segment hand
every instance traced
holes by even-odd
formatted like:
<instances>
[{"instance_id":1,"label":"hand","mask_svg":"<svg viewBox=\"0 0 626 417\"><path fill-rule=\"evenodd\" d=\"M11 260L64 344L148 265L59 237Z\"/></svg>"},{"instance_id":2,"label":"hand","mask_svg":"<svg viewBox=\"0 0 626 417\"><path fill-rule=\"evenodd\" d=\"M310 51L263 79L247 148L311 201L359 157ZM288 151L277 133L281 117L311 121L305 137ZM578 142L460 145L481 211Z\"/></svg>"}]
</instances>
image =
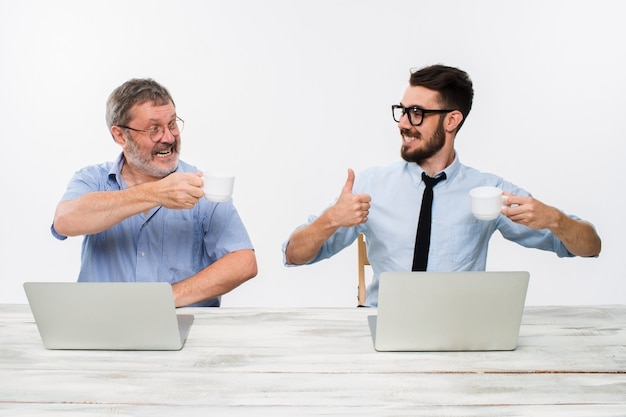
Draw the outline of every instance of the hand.
<instances>
[{"instance_id":1,"label":"hand","mask_svg":"<svg viewBox=\"0 0 626 417\"><path fill-rule=\"evenodd\" d=\"M204 196L203 188L202 173L189 173L175 172L156 182L156 198L160 205L172 209L186 209L193 208L200 198Z\"/></svg>"},{"instance_id":2,"label":"hand","mask_svg":"<svg viewBox=\"0 0 626 417\"><path fill-rule=\"evenodd\" d=\"M506 198L503 203L505 207L501 212L510 219L515 222L534 229L541 229L553 227L560 217L560 212L553 207L548 206L537 200L532 197L523 197L504 192L503 194Z\"/></svg>"},{"instance_id":3,"label":"hand","mask_svg":"<svg viewBox=\"0 0 626 417\"><path fill-rule=\"evenodd\" d=\"M329 211L333 222L338 227L350 227L365 223L367 219L369 212L371 196L364 194L353 194L352 190L354 183L355 175L353 169L348 169L348 177L340 195L337 201Z\"/></svg>"},{"instance_id":4,"label":"hand","mask_svg":"<svg viewBox=\"0 0 626 417\"><path fill-rule=\"evenodd\" d=\"M583 220L577 220L569 217L556 208L548 206L531 197L521 197L506 193L502 193L506 198L503 204L507 207L501 209L502 214L517 223L536 229L548 229L558 238L572 254L579 256L597 256L601 250L601 240L594 228L591 224Z\"/></svg>"}]
</instances>

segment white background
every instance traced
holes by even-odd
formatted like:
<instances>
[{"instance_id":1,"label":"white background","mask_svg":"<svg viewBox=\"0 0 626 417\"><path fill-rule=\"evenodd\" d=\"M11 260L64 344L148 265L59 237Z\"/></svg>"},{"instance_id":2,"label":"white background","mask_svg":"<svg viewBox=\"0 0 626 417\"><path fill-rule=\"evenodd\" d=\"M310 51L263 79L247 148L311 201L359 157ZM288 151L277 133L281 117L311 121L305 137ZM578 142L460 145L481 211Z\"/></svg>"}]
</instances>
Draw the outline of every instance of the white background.
<instances>
[{"instance_id":1,"label":"white background","mask_svg":"<svg viewBox=\"0 0 626 417\"><path fill-rule=\"evenodd\" d=\"M592 221L603 239L603 251L598 259L559 259L553 254L520 247L496 235L492 241L487 269L524 269L532 272L527 304L605 304L626 302L623 205L624 99L626 94L623 8L621 1L423 1L291 0L167 1L74 1L0 0L0 114L3 151L0 173L2 179L0 285L0 303L24 303L23 281L75 281L79 269L81 237L58 242L49 232L54 210L72 174L83 166L114 159L119 151L105 127L104 111L107 94L130 77L152 77L169 89L186 124L181 158L204 169L227 169L237 173L234 200L256 246L260 275L223 298L223 306L353 306L356 298L356 246L350 247L333 258L313 266L286 268L282 265L281 242L310 214L318 214L339 194L349 166L358 172L369 166L387 164L399 159L400 140L389 106L400 101L411 68L441 63L466 69L475 83L474 108L456 141L462 163L500 175L530 191L540 200Z\"/></svg>"}]
</instances>

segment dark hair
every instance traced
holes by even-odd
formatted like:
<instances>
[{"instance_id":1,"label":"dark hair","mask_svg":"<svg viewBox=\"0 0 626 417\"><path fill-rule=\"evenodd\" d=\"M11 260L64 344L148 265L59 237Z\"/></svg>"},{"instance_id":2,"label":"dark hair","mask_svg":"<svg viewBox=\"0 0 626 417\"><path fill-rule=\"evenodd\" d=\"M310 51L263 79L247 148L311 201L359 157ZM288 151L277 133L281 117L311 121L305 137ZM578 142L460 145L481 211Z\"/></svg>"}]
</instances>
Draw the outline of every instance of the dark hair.
<instances>
[{"instance_id":1,"label":"dark hair","mask_svg":"<svg viewBox=\"0 0 626 417\"><path fill-rule=\"evenodd\" d=\"M166 88L162 86L152 79L147 78L145 79L131 79L115 89L108 98L106 106L106 122L109 129L115 125L126 125L130 120L129 110L136 104L141 104L149 101L157 105L165 105L171 102L174 106L174 101Z\"/></svg>"},{"instance_id":2,"label":"dark hair","mask_svg":"<svg viewBox=\"0 0 626 417\"><path fill-rule=\"evenodd\" d=\"M457 68L437 64L412 71L409 82L411 86L421 86L438 92L443 108L452 109L458 109L463 115L463 119L456 130L458 131L466 119L471 109L474 95L472 82L467 73Z\"/></svg>"}]
</instances>

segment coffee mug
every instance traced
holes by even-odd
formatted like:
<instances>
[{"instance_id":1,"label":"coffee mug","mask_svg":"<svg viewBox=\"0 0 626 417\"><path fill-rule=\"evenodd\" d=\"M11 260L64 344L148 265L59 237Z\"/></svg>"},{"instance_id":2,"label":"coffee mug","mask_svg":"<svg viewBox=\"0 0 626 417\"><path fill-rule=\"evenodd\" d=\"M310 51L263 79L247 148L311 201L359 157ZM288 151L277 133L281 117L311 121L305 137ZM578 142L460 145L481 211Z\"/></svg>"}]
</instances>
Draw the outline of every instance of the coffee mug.
<instances>
[{"instance_id":1,"label":"coffee mug","mask_svg":"<svg viewBox=\"0 0 626 417\"><path fill-rule=\"evenodd\" d=\"M235 176L233 174L225 172L203 172L203 182L204 180L203 188L205 197L210 201L217 202L223 202L228 201L231 197L233 192Z\"/></svg>"},{"instance_id":2,"label":"coffee mug","mask_svg":"<svg viewBox=\"0 0 626 417\"><path fill-rule=\"evenodd\" d=\"M480 186L470 190L471 210L473 215L480 220L492 220L497 218L500 214L503 202L505 198L502 194L502 190L500 188L492 186Z\"/></svg>"}]
</instances>

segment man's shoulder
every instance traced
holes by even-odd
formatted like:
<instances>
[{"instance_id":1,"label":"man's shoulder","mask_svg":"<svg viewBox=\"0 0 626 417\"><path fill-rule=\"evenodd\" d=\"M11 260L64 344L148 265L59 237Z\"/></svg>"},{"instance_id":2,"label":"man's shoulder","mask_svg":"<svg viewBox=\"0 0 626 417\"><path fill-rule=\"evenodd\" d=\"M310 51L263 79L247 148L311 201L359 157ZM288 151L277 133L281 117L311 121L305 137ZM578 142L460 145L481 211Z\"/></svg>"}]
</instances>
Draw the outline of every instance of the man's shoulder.
<instances>
[{"instance_id":1,"label":"man's shoulder","mask_svg":"<svg viewBox=\"0 0 626 417\"><path fill-rule=\"evenodd\" d=\"M495 181L498 182L502 182L503 180L501 176L491 172L485 171L469 166L463 164L459 164L459 172L465 177L478 178L484 181L491 182Z\"/></svg>"},{"instance_id":2,"label":"man's shoulder","mask_svg":"<svg viewBox=\"0 0 626 417\"><path fill-rule=\"evenodd\" d=\"M77 171L77 174L85 174L95 176L102 176L102 175L106 176L111 170L114 164L113 160L100 163L88 165L83 167Z\"/></svg>"},{"instance_id":3,"label":"man's shoulder","mask_svg":"<svg viewBox=\"0 0 626 417\"><path fill-rule=\"evenodd\" d=\"M364 169L359 175L366 177L383 177L391 175L398 174L404 172L407 168L408 163L405 161L396 161L386 165L375 166Z\"/></svg>"},{"instance_id":4,"label":"man's shoulder","mask_svg":"<svg viewBox=\"0 0 626 417\"><path fill-rule=\"evenodd\" d=\"M526 190L506 180L501 176L494 173L484 171L461 164L454 182L461 183L470 188L483 185L489 185L501 188L504 191L519 195L531 195Z\"/></svg>"},{"instance_id":5,"label":"man's shoulder","mask_svg":"<svg viewBox=\"0 0 626 417\"><path fill-rule=\"evenodd\" d=\"M197 167L184 161L180 160L179 161L177 170L181 172L196 172L200 171Z\"/></svg>"},{"instance_id":6,"label":"man's shoulder","mask_svg":"<svg viewBox=\"0 0 626 417\"><path fill-rule=\"evenodd\" d=\"M356 175L354 187L353 189L359 192L374 193L378 190L389 188L390 184L402 184L406 182L404 180L409 173L408 169L407 162L403 161L397 161L390 164L370 167L365 169Z\"/></svg>"},{"instance_id":7,"label":"man's shoulder","mask_svg":"<svg viewBox=\"0 0 626 417\"><path fill-rule=\"evenodd\" d=\"M96 177L106 177L110 174L112 170L121 169L123 158L123 153L121 153L113 160L89 165L85 166L77 171L76 175L88 175Z\"/></svg>"}]
</instances>

